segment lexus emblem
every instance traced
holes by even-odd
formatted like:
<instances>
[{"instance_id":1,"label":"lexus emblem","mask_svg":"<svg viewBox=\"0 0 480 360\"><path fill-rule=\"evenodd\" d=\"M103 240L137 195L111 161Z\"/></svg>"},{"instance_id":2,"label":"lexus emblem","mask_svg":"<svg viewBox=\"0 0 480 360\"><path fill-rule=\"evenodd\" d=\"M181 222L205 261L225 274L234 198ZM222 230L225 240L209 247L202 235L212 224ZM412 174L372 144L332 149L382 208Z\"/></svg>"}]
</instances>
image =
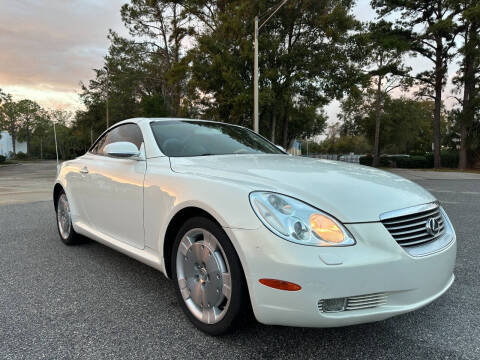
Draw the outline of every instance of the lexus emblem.
<instances>
[{"instance_id":1,"label":"lexus emblem","mask_svg":"<svg viewBox=\"0 0 480 360\"><path fill-rule=\"evenodd\" d=\"M439 223L437 219L433 217L430 217L426 222L426 229L429 234L433 236L437 235L439 232L440 228Z\"/></svg>"}]
</instances>

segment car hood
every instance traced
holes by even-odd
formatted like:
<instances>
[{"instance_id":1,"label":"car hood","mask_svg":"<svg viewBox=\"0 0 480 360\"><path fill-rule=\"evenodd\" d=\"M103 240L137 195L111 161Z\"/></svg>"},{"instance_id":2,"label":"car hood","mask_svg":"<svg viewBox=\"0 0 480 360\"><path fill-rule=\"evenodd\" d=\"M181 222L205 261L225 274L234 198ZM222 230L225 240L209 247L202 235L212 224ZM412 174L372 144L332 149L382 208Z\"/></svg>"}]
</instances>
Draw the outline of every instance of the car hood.
<instances>
[{"instance_id":1,"label":"car hood","mask_svg":"<svg viewBox=\"0 0 480 360\"><path fill-rule=\"evenodd\" d=\"M297 198L336 217L343 222L365 222L378 221L381 213L435 201L434 197L427 191L411 181L388 172L369 167L341 162L285 155L272 155L268 154L252 155L244 154L240 155L224 155L181 158L170 158L172 171L192 174L245 184L251 190L264 190L273 191Z\"/></svg>"}]
</instances>

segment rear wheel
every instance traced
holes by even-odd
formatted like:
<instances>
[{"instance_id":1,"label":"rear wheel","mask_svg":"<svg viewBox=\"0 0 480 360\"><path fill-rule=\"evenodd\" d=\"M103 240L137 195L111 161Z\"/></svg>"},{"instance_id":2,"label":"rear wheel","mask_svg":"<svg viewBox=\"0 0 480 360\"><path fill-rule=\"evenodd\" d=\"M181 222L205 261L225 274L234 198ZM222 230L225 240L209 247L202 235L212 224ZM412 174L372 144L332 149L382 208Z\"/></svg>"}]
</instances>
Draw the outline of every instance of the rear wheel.
<instances>
[{"instance_id":1,"label":"rear wheel","mask_svg":"<svg viewBox=\"0 0 480 360\"><path fill-rule=\"evenodd\" d=\"M66 195L63 189L58 196L55 208L56 210L57 228L61 239L64 243L68 245L72 245L76 244L80 242L80 236L74 231L72 223L69 203Z\"/></svg>"},{"instance_id":2,"label":"rear wheel","mask_svg":"<svg viewBox=\"0 0 480 360\"><path fill-rule=\"evenodd\" d=\"M247 290L240 262L233 246L222 228L208 218L198 217L188 220L182 227L177 235L172 256L172 272L178 298L182 308L191 322L202 331L212 335L218 335L228 332L237 324L241 314L247 307Z\"/></svg>"}]
</instances>

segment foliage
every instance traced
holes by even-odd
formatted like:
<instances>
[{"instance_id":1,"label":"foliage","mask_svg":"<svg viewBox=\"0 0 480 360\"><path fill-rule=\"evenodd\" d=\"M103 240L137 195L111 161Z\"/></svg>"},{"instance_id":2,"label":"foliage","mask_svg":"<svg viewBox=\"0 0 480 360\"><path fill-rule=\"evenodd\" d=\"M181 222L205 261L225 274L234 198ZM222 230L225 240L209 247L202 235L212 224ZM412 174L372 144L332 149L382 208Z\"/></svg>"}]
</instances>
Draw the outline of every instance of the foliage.
<instances>
[{"instance_id":1,"label":"foliage","mask_svg":"<svg viewBox=\"0 0 480 360\"><path fill-rule=\"evenodd\" d=\"M440 153L444 166L453 166L460 136L462 153L475 162L475 154L480 154L480 7L477 0L441 0L433 2L414 0L372 0L371 4L380 16L375 23L362 24L351 14L354 0L289 0L259 31L259 81L260 133L284 146L292 139L310 139L323 132L328 136L320 143L309 142L309 153L391 153L417 155L421 157L380 156L380 165L418 167L432 163L431 144L436 141L436 150L447 149L449 153ZM119 11L129 36L123 37L111 30L108 35L110 46L102 66L94 71L94 78L82 86L81 98L85 107L75 113L50 111L29 100L15 101L0 89L0 128L8 131L14 140L26 141L29 155L41 158L55 158L53 121L58 132L60 157L65 159L84 153L98 136L109 126L126 118L141 117L181 117L206 118L251 127L253 114L253 20L259 14L261 24L278 4L278 0L244 1L183 0L128 0ZM446 74L454 55L458 55L461 68L454 80L458 107L448 112L443 108L442 95L447 79ZM414 75L405 64L404 59L406 53L426 58L433 66L427 71ZM341 100L340 124L328 125L324 107L334 99ZM397 97L399 88L417 94L414 98ZM360 160L369 163L370 155Z\"/></svg>"},{"instance_id":2,"label":"foliage","mask_svg":"<svg viewBox=\"0 0 480 360\"><path fill-rule=\"evenodd\" d=\"M0 163L2 163L6 161L6 157L2 155L0 155Z\"/></svg>"},{"instance_id":3,"label":"foliage","mask_svg":"<svg viewBox=\"0 0 480 360\"><path fill-rule=\"evenodd\" d=\"M371 152L372 147L371 146L363 135L343 135L345 136L334 137L330 137L326 139L316 146L309 149L309 153L334 154L346 154L352 152L356 154L363 154ZM305 149L302 148L302 153L305 153Z\"/></svg>"},{"instance_id":4,"label":"foliage","mask_svg":"<svg viewBox=\"0 0 480 360\"><path fill-rule=\"evenodd\" d=\"M397 28L409 33L409 47L413 54L418 54L429 60L433 66L430 70L415 74L414 78L420 88L417 94L423 97L429 97L435 101L433 121L434 127L435 159L435 167L440 167L441 124L442 92L444 88L449 64L455 55L455 39L460 29L456 20L458 13L457 1L449 0L428 1L418 0L372 0L371 4L380 16L385 16L393 14L400 17L395 23Z\"/></svg>"},{"instance_id":5,"label":"foliage","mask_svg":"<svg viewBox=\"0 0 480 360\"><path fill-rule=\"evenodd\" d=\"M285 146L291 138L315 135L322 131L325 123L323 116L316 116L321 108L333 98L339 98L358 81L356 71L351 61L354 55L348 32L359 28L359 24L349 13L353 1L306 0L297 2L289 2L276 13L261 29L259 36L259 61L260 75L259 84L260 132ZM187 8L188 13L203 25L195 33L196 46L189 51L188 59L191 63L191 78L188 85L194 103L205 117L247 126L252 124L253 65L252 30L255 15L264 13L279 2L263 0L258 2L235 1L218 3L213 1L191 1L191 7ZM211 13L206 12L206 8L211 9Z\"/></svg>"},{"instance_id":6,"label":"foliage","mask_svg":"<svg viewBox=\"0 0 480 360\"><path fill-rule=\"evenodd\" d=\"M434 165L434 157L433 153L425 153L424 155L402 156L382 156L380 159L380 166L386 167L419 169L420 168L432 168ZM457 152L447 152L441 151L441 160L444 167L450 168L454 168L458 167L459 156ZM368 155L360 157L359 161L361 165L373 166L373 156Z\"/></svg>"},{"instance_id":7,"label":"foliage","mask_svg":"<svg viewBox=\"0 0 480 360\"><path fill-rule=\"evenodd\" d=\"M0 129L6 129L10 135L12 139L13 145L13 151L15 154L15 143L17 136L17 134L21 126L20 111L20 107L18 103L12 100L11 96L7 96L2 104L0 108Z\"/></svg>"},{"instance_id":8,"label":"foliage","mask_svg":"<svg viewBox=\"0 0 480 360\"><path fill-rule=\"evenodd\" d=\"M460 137L460 151L459 168L463 169L467 167L470 157L470 163L472 163L474 152L480 148L480 144L478 140L480 133L480 39L480 3L476 0L466 0L460 1L456 4L457 10L460 14L460 32L463 42L460 48L461 61L460 63L461 69L452 82L456 85L455 94L463 92L463 96L457 96L456 98L462 109L455 110L457 130Z\"/></svg>"},{"instance_id":9,"label":"foliage","mask_svg":"<svg viewBox=\"0 0 480 360\"><path fill-rule=\"evenodd\" d=\"M29 156L25 153L21 152L17 152L19 153L16 153L14 158L18 160L25 160L29 159Z\"/></svg>"},{"instance_id":10,"label":"foliage","mask_svg":"<svg viewBox=\"0 0 480 360\"><path fill-rule=\"evenodd\" d=\"M385 94L382 112L380 116L382 126L380 130L380 151L386 153L397 153L424 152L430 150L433 139L433 126L432 122L433 102L411 99L402 97L395 99ZM376 111L375 95L374 91L366 91L360 96L346 98L341 104L342 112L340 118L344 120L339 133L343 135L352 134L364 134L373 149L375 139Z\"/></svg>"}]
</instances>

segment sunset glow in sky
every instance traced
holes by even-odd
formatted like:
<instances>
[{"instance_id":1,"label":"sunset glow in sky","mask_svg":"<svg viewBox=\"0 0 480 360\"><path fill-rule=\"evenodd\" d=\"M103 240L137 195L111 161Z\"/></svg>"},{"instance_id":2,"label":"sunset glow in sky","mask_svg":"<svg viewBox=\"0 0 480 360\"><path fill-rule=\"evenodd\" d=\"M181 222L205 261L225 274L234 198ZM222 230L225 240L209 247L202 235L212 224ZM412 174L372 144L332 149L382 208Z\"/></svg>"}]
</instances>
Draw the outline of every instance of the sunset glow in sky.
<instances>
[{"instance_id":1,"label":"sunset glow in sky","mask_svg":"<svg viewBox=\"0 0 480 360\"><path fill-rule=\"evenodd\" d=\"M116 30L122 29L119 10L125 0L1 0L0 4L0 88L13 95L15 99L29 98L38 102L45 107L73 110L81 106L78 96L80 81L88 81L93 75L92 68L100 67L108 46L106 36L109 28Z\"/></svg>"},{"instance_id":2,"label":"sunset glow in sky","mask_svg":"<svg viewBox=\"0 0 480 360\"><path fill-rule=\"evenodd\" d=\"M125 35L125 31L120 18L120 7L128 0L0 0L0 88L13 95L16 100L28 98L36 101L45 107L72 110L82 108L78 94L80 90L79 81L87 82L93 77L92 69L101 67L108 48L107 32L111 28ZM359 0L354 10L358 19L363 21L372 20L375 14L369 5L369 0ZM418 57L408 62L416 72L422 71L431 65ZM326 108L331 121L335 121L338 110L338 102L334 102Z\"/></svg>"}]
</instances>

